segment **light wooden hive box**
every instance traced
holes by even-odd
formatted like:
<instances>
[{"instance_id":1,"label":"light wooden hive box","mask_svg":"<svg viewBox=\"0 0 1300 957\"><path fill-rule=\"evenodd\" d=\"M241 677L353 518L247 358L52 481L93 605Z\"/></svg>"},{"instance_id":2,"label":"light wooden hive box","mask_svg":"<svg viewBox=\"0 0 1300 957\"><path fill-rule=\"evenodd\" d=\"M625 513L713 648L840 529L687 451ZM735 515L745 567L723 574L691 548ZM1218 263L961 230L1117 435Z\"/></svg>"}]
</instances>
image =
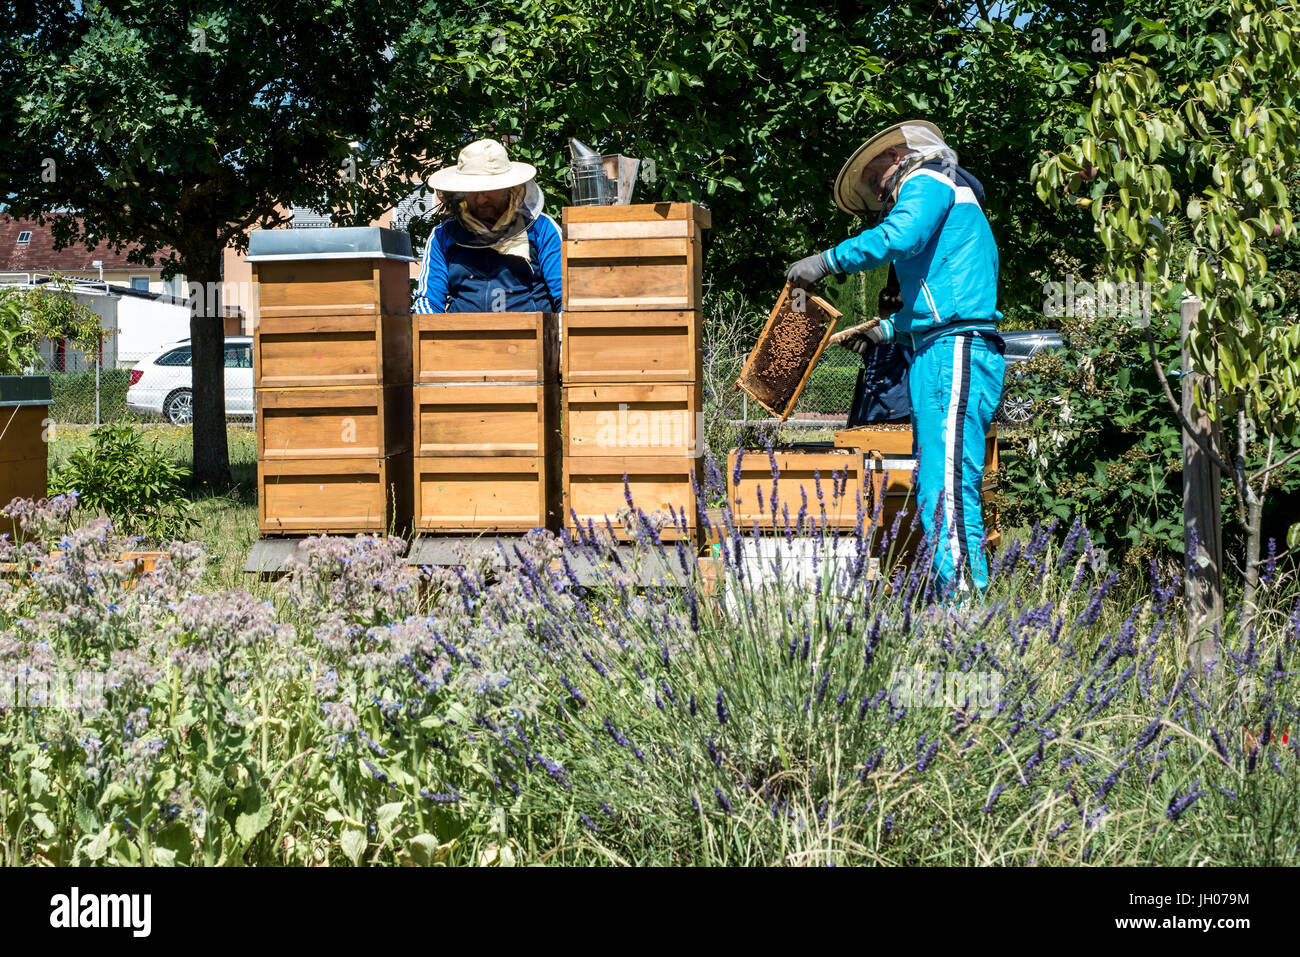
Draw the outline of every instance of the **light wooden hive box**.
<instances>
[{"instance_id":1,"label":"light wooden hive box","mask_svg":"<svg viewBox=\"0 0 1300 957\"><path fill-rule=\"evenodd\" d=\"M409 263L414 261L407 233L375 227L254 231L249 239L254 289L254 380L258 449L259 531L263 534L344 534L406 530L412 516L411 463L411 337Z\"/></svg>"},{"instance_id":2,"label":"light wooden hive box","mask_svg":"<svg viewBox=\"0 0 1300 957\"><path fill-rule=\"evenodd\" d=\"M561 441L563 450L563 522L571 530L612 528L617 539L633 538L635 525L627 505L628 494L639 511L684 516L685 529L669 523L658 530L662 540L699 537L693 480L703 481L699 421L702 410L702 238L712 219L708 209L690 202L570 207L563 210L563 272Z\"/></svg>"},{"instance_id":3,"label":"light wooden hive box","mask_svg":"<svg viewBox=\"0 0 1300 957\"><path fill-rule=\"evenodd\" d=\"M855 451L863 456L871 516L879 503L878 523L882 529L893 533L897 522L895 558L910 561L920 543L918 508L912 478L915 459L913 452L913 432L910 426L886 426L869 424L835 431L834 444L837 448ZM999 454L997 443L997 426L993 424L985 439L985 467L982 483L984 518L990 548L999 547L1000 537L992 495L998 488ZM910 528L916 518L917 529Z\"/></svg>"},{"instance_id":4,"label":"light wooden hive box","mask_svg":"<svg viewBox=\"0 0 1300 957\"><path fill-rule=\"evenodd\" d=\"M559 388L559 316L550 312L476 313L415 314L412 318L413 333L415 530L421 533L525 532L537 528L559 529L560 450L558 446Z\"/></svg>"}]
</instances>

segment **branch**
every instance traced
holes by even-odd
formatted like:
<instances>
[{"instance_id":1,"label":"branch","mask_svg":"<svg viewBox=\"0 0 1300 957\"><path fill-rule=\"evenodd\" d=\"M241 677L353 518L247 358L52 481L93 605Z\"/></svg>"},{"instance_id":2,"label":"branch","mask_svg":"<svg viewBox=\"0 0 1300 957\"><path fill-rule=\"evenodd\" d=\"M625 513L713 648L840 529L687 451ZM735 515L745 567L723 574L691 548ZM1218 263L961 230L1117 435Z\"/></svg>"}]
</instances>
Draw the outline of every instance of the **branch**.
<instances>
[{"instance_id":1,"label":"branch","mask_svg":"<svg viewBox=\"0 0 1300 957\"><path fill-rule=\"evenodd\" d=\"M1184 433L1189 435L1205 455L1229 478L1234 478L1233 470L1225 463L1215 451L1206 444L1199 431L1194 429L1183 413L1180 405L1174 397L1163 369L1157 357L1151 326L1148 324L1145 330L1145 336L1152 364L1167 401Z\"/></svg>"},{"instance_id":2,"label":"branch","mask_svg":"<svg viewBox=\"0 0 1300 957\"><path fill-rule=\"evenodd\" d=\"M1273 471L1282 467L1288 464L1293 460L1300 456L1300 449L1296 449L1285 457L1278 461L1265 467L1249 476L1249 480L1253 481L1269 474Z\"/></svg>"}]
</instances>

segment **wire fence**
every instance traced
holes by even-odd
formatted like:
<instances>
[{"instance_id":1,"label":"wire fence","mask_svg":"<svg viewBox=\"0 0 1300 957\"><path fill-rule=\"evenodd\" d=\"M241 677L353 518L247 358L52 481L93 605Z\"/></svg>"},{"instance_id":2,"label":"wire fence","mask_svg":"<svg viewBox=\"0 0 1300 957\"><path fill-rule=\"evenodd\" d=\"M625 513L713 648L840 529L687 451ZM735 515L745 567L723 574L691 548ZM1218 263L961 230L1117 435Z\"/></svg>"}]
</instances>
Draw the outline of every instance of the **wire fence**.
<instances>
[{"instance_id":1,"label":"wire fence","mask_svg":"<svg viewBox=\"0 0 1300 957\"><path fill-rule=\"evenodd\" d=\"M185 342L146 352L119 352L114 336L108 337L99 355L84 356L72 345L59 342L42 342L43 372L50 377L52 400L50 419L57 425L95 425L120 422L165 422L181 426L192 422L193 398L192 352ZM246 337L228 338L225 348L225 403L227 423L253 425L254 403L251 340Z\"/></svg>"}]
</instances>

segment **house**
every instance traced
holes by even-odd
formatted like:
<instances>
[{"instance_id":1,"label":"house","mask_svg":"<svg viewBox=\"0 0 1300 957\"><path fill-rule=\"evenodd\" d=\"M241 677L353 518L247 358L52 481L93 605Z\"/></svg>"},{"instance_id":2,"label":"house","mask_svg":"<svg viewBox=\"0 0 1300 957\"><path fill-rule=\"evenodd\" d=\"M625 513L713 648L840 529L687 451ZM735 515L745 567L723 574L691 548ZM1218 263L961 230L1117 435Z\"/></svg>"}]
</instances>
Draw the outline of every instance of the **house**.
<instances>
[{"instance_id":1,"label":"house","mask_svg":"<svg viewBox=\"0 0 1300 957\"><path fill-rule=\"evenodd\" d=\"M130 244L117 253L101 242L92 250L81 244L74 244L59 250L55 250L52 227L48 221L55 216L73 215L65 213L47 215L45 226L33 220L15 219L0 211L0 281L11 277L20 281L22 275L48 275L56 272L77 279L93 280L146 292L160 293L183 299L185 295L185 279L181 275L164 282L161 277L161 265L145 266L128 262L128 254L140 244ZM160 263L175 254L168 246L153 256Z\"/></svg>"},{"instance_id":2,"label":"house","mask_svg":"<svg viewBox=\"0 0 1300 957\"><path fill-rule=\"evenodd\" d=\"M126 261L131 250L140 247L132 243L118 252L101 243L93 251L79 243L55 250L52 225L29 220L15 219L0 211L0 284L36 289L45 285L57 274L72 280L71 295L98 314L107 333L99 359L104 368L131 367L141 358L164 345L190 336L186 281L183 275L164 281L161 277L161 265L144 266ZM40 349L49 369L73 373L94 367L96 358L83 356L64 342L43 342ZM243 326L243 314L236 308L226 306L226 335L238 334ZM169 246L153 256L159 264L174 254Z\"/></svg>"}]
</instances>

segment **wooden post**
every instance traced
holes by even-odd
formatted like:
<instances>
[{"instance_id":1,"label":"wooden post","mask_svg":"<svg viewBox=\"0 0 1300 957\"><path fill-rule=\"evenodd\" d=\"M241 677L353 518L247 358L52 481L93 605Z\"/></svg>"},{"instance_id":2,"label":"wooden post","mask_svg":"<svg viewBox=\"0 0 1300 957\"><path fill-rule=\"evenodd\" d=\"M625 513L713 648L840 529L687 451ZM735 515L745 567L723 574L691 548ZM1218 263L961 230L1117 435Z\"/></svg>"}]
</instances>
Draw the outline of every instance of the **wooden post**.
<instances>
[{"instance_id":1,"label":"wooden post","mask_svg":"<svg viewBox=\"0 0 1300 957\"><path fill-rule=\"evenodd\" d=\"M1184 433L1182 438L1184 526L1184 543L1188 550L1185 589L1187 636L1190 663L1200 672L1206 661L1213 657L1213 632L1221 626L1223 613L1222 584L1222 534L1220 477L1218 468L1200 448L1192 435ZM1208 391L1205 375L1190 373L1191 361L1188 340L1202 305L1198 299L1185 299L1181 306L1181 404L1186 419L1208 445L1213 441L1210 419L1207 413L1195 407L1193 397L1196 384ZM1191 551L1194 538L1196 551Z\"/></svg>"}]
</instances>

